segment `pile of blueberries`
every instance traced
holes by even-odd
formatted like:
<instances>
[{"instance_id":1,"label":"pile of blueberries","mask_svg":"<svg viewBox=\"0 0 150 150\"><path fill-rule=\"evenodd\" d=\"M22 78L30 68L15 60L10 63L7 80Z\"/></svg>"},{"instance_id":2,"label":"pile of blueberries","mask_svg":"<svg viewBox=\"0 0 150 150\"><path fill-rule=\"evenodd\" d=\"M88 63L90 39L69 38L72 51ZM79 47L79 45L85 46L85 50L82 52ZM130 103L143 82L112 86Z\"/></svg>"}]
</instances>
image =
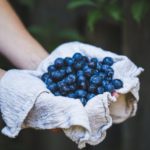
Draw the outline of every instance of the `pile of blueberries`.
<instances>
[{"instance_id":1,"label":"pile of blueberries","mask_svg":"<svg viewBox=\"0 0 150 150\"><path fill-rule=\"evenodd\" d=\"M89 59L88 57L84 56L80 53L76 53L71 57L61 58L57 58L54 62L54 64L49 66L47 72L43 74L41 78L45 83L46 84L48 89L56 96L64 96L77 99L76 98L80 99L83 105L85 106L88 100L99 94L103 94L104 92L108 92L112 93L115 92L115 89L119 89L123 87L123 82L119 79L113 79L114 71L111 66L114 64L114 60L110 57L106 57L102 60L100 62L97 58L93 58Z\"/></svg>"}]
</instances>

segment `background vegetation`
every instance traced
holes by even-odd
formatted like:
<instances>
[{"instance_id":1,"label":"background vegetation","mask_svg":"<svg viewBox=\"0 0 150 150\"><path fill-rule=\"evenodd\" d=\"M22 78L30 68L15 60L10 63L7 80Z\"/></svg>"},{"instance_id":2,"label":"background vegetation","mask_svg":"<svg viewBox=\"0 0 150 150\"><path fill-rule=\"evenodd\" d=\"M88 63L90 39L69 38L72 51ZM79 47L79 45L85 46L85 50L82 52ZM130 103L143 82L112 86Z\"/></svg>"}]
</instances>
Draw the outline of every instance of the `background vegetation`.
<instances>
[{"instance_id":1,"label":"background vegetation","mask_svg":"<svg viewBox=\"0 0 150 150\"><path fill-rule=\"evenodd\" d=\"M96 150L100 149L107 150L148 150L150 146L150 119L149 115L150 111L150 103L149 99L150 95L149 89L150 83L149 79L150 73L150 67L149 63L150 49L150 0L57 0L53 1L47 0L12 0L11 3L26 26L31 33L50 53L55 47L64 42L72 41L76 40L90 43L120 54L124 54L128 56L138 65L144 67L146 71L141 77L141 89L139 107L138 112L136 117L131 119L120 125L115 125L110 129L108 131L106 140L93 148L88 148ZM37 131L30 129L28 129L21 132L21 134L15 139L10 139L0 134L0 149L5 150L34 150L32 149L41 150L77 150L75 144L68 140L63 133L57 134L51 133L48 131ZM2 60L0 66L7 68L11 68L10 64L5 59L0 58ZM1 120L0 128L4 125Z\"/></svg>"}]
</instances>

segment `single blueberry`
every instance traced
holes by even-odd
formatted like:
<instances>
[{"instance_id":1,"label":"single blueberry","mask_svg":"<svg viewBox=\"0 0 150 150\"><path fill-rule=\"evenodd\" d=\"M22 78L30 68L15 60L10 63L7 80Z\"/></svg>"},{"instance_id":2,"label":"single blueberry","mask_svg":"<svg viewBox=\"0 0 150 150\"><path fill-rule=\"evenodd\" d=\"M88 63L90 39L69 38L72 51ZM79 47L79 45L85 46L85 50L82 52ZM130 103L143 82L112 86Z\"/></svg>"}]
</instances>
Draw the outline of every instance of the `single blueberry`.
<instances>
[{"instance_id":1,"label":"single blueberry","mask_svg":"<svg viewBox=\"0 0 150 150\"><path fill-rule=\"evenodd\" d=\"M101 62L97 62L96 67L96 68L99 72L100 70L101 72L102 66Z\"/></svg>"},{"instance_id":2,"label":"single blueberry","mask_svg":"<svg viewBox=\"0 0 150 150\"><path fill-rule=\"evenodd\" d=\"M77 87L78 86L74 83L75 84L69 85L70 92L71 91L75 91Z\"/></svg>"},{"instance_id":3,"label":"single blueberry","mask_svg":"<svg viewBox=\"0 0 150 150\"><path fill-rule=\"evenodd\" d=\"M102 80L102 86L105 87L105 85L109 84L109 81L107 80Z\"/></svg>"},{"instance_id":4,"label":"single blueberry","mask_svg":"<svg viewBox=\"0 0 150 150\"><path fill-rule=\"evenodd\" d=\"M57 91L55 92L54 93L55 96L60 96L62 94L58 91Z\"/></svg>"},{"instance_id":5,"label":"single blueberry","mask_svg":"<svg viewBox=\"0 0 150 150\"><path fill-rule=\"evenodd\" d=\"M106 78L105 76L105 80L109 81L110 83L112 81L112 77L111 76L107 76Z\"/></svg>"},{"instance_id":6,"label":"single blueberry","mask_svg":"<svg viewBox=\"0 0 150 150\"><path fill-rule=\"evenodd\" d=\"M86 82L82 81L84 82L80 82L79 81L78 86L80 89L84 89L84 91L87 87L87 86Z\"/></svg>"},{"instance_id":7,"label":"single blueberry","mask_svg":"<svg viewBox=\"0 0 150 150\"><path fill-rule=\"evenodd\" d=\"M98 87L97 90L98 95L99 94L103 94L105 91L104 87Z\"/></svg>"},{"instance_id":8,"label":"single blueberry","mask_svg":"<svg viewBox=\"0 0 150 150\"><path fill-rule=\"evenodd\" d=\"M77 76L84 75L84 72L82 70L78 70L76 74Z\"/></svg>"},{"instance_id":9,"label":"single blueberry","mask_svg":"<svg viewBox=\"0 0 150 150\"><path fill-rule=\"evenodd\" d=\"M88 91L94 93L95 92L97 87L93 84L90 84L88 87Z\"/></svg>"},{"instance_id":10,"label":"single blueberry","mask_svg":"<svg viewBox=\"0 0 150 150\"><path fill-rule=\"evenodd\" d=\"M94 70L88 67L87 69L84 68L83 72L84 70L84 75L87 77L91 77L92 76L94 71L92 71Z\"/></svg>"},{"instance_id":11,"label":"single blueberry","mask_svg":"<svg viewBox=\"0 0 150 150\"><path fill-rule=\"evenodd\" d=\"M44 81L44 82L49 78L49 74L48 73L44 73L41 77L42 81Z\"/></svg>"},{"instance_id":12,"label":"single blueberry","mask_svg":"<svg viewBox=\"0 0 150 150\"><path fill-rule=\"evenodd\" d=\"M105 71L108 77L113 77L114 73L114 70L110 67Z\"/></svg>"},{"instance_id":13,"label":"single blueberry","mask_svg":"<svg viewBox=\"0 0 150 150\"><path fill-rule=\"evenodd\" d=\"M68 92L61 90L60 91L60 92L62 96L66 96L68 93Z\"/></svg>"},{"instance_id":14,"label":"single blueberry","mask_svg":"<svg viewBox=\"0 0 150 150\"><path fill-rule=\"evenodd\" d=\"M111 68L110 67L109 65L104 65L106 64L102 65L101 70L104 72L108 72L106 71Z\"/></svg>"},{"instance_id":15,"label":"single blueberry","mask_svg":"<svg viewBox=\"0 0 150 150\"><path fill-rule=\"evenodd\" d=\"M61 87L61 91L65 92L69 92L70 90L69 86L63 85L65 86Z\"/></svg>"},{"instance_id":16,"label":"single blueberry","mask_svg":"<svg viewBox=\"0 0 150 150\"><path fill-rule=\"evenodd\" d=\"M76 76L74 74L70 74L65 78L65 82L69 85L73 83L75 83L76 79Z\"/></svg>"},{"instance_id":17,"label":"single blueberry","mask_svg":"<svg viewBox=\"0 0 150 150\"><path fill-rule=\"evenodd\" d=\"M48 85L52 83L54 81L50 78L47 78L45 81L46 85Z\"/></svg>"},{"instance_id":18,"label":"single blueberry","mask_svg":"<svg viewBox=\"0 0 150 150\"><path fill-rule=\"evenodd\" d=\"M106 91L111 93L112 92L116 89L115 88L113 84L109 83L110 84L107 84L104 86L105 90Z\"/></svg>"},{"instance_id":19,"label":"single blueberry","mask_svg":"<svg viewBox=\"0 0 150 150\"><path fill-rule=\"evenodd\" d=\"M93 73L95 75L99 75L100 73L96 68Z\"/></svg>"},{"instance_id":20,"label":"single blueberry","mask_svg":"<svg viewBox=\"0 0 150 150\"><path fill-rule=\"evenodd\" d=\"M85 90L79 89L80 90L76 90L75 93L79 99L80 98L86 97L87 93Z\"/></svg>"},{"instance_id":21,"label":"single blueberry","mask_svg":"<svg viewBox=\"0 0 150 150\"><path fill-rule=\"evenodd\" d=\"M114 62L112 58L110 57L105 57L103 60L103 64L105 64L111 66L112 66Z\"/></svg>"},{"instance_id":22,"label":"single blueberry","mask_svg":"<svg viewBox=\"0 0 150 150\"><path fill-rule=\"evenodd\" d=\"M72 58L68 57L67 56L64 60L66 65L68 66L72 66L74 62L74 60Z\"/></svg>"},{"instance_id":23,"label":"single blueberry","mask_svg":"<svg viewBox=\"0 0 150 150\"><path fill-rule=\"evenodd\" d=\"M115 79L113 80L112 81L113 86L114 84L115 89L119 89L123 87L123 82L119 79Z\"/></svg>"},{"instance_id":24,"label":"single blueberry","mask_svg":"<svg viewBox=\"0 0 150 150\"><path fill-rule=\"evenodd\" d=\"M60 89L64 86L66 85L65 80L61 80L63 81L59 81L57 84L58 88Z\"/></svg>"},{"instance_id":25,"label":"single blueberry","mask_svg":"<svg viewBox=\"0 0 150 150\"><path fill-rule=\"evenodd\" d=\"M96 63L91 61L88 63L88 66L91 68L96 68Z\"/></svg>"},{"instance_id":26,"label":"single blueberry","mask_svg":"<svg viewBox=\"0 0 150 150\"><path fill-rule=\"evenodd\" d=\"M83 105L84 106L85 106L87 102L86 98L80 98L80 100Z\"/></svg>"},{"instance_id":27,"label":"single blueberry","mask_svg":"<svg viewBox=\"0 0 150 150\"><path fill-rule=\"evenodd\" d=\"M54 65L58 68L60 68L64 66L64 59L62 58L58 58L54 61Z\"/></svg>"},{"instance_id":28,"label":"single blueberry","mask_svg":"<svg viewBox=\"0 0 150 150\"><path fill-rule=\"evenodd\" d=\"M51 72L56 70L56 69L54 65L50 65L48 68L48 72Z\"/></svg>"},{"instance_id":29,"label":"single blueberry","mask_svg":"<svg viewBox=\"0 0 150 150\"><path fill-rule=\"evenodd\" d=\"M82 57L82 61L84 61L86 63L90 62L89 61L88 57L84 56Z\"/></svg>"},{"instance_id":30,"label":"single blueberry","mask_svg":"<svg viewBox=\"0 0 150 150\"><path fill-rule=\"evenodd\" d=\"M75 98L76 98L76 94L74 93L70 93L66 95L68 96L66 97Z\"/></svg>"},{"instance_id":31,"label":"single blueberry","mask_svg":"<svg viewBox=\"0 0 150 150\"><path fill-rule=\"evenodd\" d=\"M62 77L63 78L64 78L66 74L66 70L64 69L60 69L59 71Z\"/></svg>"},{"instance_id":32,"label":"single blueberry","mask_svg":"<svg viewBox=\"0 0 150 150\"><path fill-rule=\"evenodd\" d=\"M94 93L88 93L87 96L87 100L89 100L96 96Z\"/></svg>"},{"instance_id":33,"label":"single blueberry","mask_svg":"<svg viewBox=\"0 0 150 150\"><path fill-rule=\"evenodd\" d=\"M98 75L93 75L90 79L90 83L96 85L100 85L102 81L102 78Z\"/></svg>"},{"instance_id":34,"label":"single blueberry","mask_svg":"<svg viewBox=\"0 0 150 150\"><path fill-rule=\"evenodd\" d=\"M69 74L73 72L73 70L71 66L67 66L69 67L66 67L66 73Z\"/></svg>"},{"instance_id":35,"label":"single blueberry","mask_svg":"<svg viewBox=\"0 0 150 150\"><path fill-rule=\"evenodd\" d=\"M78 84L80 82L85 82L86 81L86 77L82 75L78 76L77 75L77 80Z\"/></svg>"},{"instance_id":36,"label":"single blueberry","mask_svg":"<svg viewBox=\"0 0 150 150\"><path fill-rule=\"evenodd\" d=\"M82 54L78 53L76 53L73 55L73 59L78 61L79 60L83 59L82 58Z\"/></svg>"},{"instance_id":37,"label":"single blueberry","mask_svg":"<svg viewBox=\"0 0 150 150\"><path fill-rule=\"evenodd\" d=\"M55 92L58 88L56 83L52 83L52 84L47 85L47 87L51 92Z\"/></svg>"},{"instance_id":38,"label":"single blueberry","mask_svg":"<svg viewBox=\"0 0 150 150\"><path fill-rule=\"evenodd\" d=\"M89 61L94 62L97 64L98 60L97 58L91 58L92 59Z\"/></svg>"},{"instance_id":39,"label":"single blueberry","mask_svg":"<svg viewBox=\"0 0 150 150\"><path fill-rule=\"evenodd\" d=\"M83 61L79 61L75 63L74 64L74 69L79 70L83 68L84 64L84 62Z\"/></svg>"},{"instance_id":40,"label":"single blueberry","mask_svg":"<svg viewBox=\"0 0 150 150\"><path fill-rule=\"evenodd\" d=\"M61 72L57 70L52 72L51 73L51 77L54 81L58 81L62 79L63 77L64 76L60 73Z\"/></svg>"}]
</instances>

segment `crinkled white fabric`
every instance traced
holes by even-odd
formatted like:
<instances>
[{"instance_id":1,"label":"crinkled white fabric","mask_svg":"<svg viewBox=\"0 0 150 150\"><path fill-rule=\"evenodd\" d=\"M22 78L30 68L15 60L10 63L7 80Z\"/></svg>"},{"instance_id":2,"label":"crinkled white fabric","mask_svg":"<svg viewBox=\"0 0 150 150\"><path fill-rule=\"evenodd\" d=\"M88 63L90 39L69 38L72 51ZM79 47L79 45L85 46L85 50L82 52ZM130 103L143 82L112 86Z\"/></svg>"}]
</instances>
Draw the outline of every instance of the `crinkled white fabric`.
<instances>
[{"instance_id":1,"label":"crinkled white fabric","mask_svg":"<svg viewBox=\"0 0 150 150\"><path fill-rule=\"evenodd\" d=\"M123 88L115 91L125 96L120 96L117 101L117 99L109 94L110 93L105 93L101 95L95 97L90 100L85 107L87 111L90 123L91 130L90 137L87 141L88 144L94 145L99 143L104 139L106 134L106 130L111 126L112 122L115 123L119 123L125 120L130 117L135 115L137 107L137 103L139 99L139 89L140 85L139 81L138 76L143 70L143 68L139 67L139 68L130 60L125 56L119 55L116 54L91 45L78 42L69 42L71 43L66 43L61 45L57 48L50 54L48 58L43 61L37 70L39 78L44 72L47 72L47 67L52 64L53 64L54 60L59 57L65 58L66 57L72 57L74 53L78 52L90 58L95 57L101 60L105 57L111 57L113 58L115 62L112 67L114 70L114 78L117 78L122 80L124 84ZM129 96L126 95L131 95ZM117 111L116 109L117 106Z\"/></svg>"},{"instance_id":2,"label":"crinkled white fabric","mask_svg":"<svg viewBox=\"0 0 150 150\"><path fill-rule=\"evenodd\" d=\"M26 117L33 106L36 100L36 99L40 93L48 91L42 81L32 76L27 73L28 71L11 70L9 71L8 71L0 81L0 108L2 115L4 122L5 120L6 125L7 126L2 129L2 133L10 137L14 137L18 134L22 127L23 122Z\"/></svg>"}]
</instances>

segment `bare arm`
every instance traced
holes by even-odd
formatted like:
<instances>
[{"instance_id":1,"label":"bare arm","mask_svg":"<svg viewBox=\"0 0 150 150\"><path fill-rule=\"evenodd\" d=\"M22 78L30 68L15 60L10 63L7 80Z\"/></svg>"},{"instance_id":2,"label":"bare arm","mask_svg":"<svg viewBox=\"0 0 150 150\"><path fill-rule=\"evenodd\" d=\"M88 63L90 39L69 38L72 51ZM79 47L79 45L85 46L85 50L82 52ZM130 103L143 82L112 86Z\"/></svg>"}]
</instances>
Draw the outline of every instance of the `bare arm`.
<instances>
[{"instance_id":1,"label":"bare arm","mask_svg":"<svg viewBox=\"0 0 150 150\"><path fill-rule=\"evenodd\" d=\"M48 54L44 49L29 33L25 28L24 26L7 1L5 0L0 0L0 53L3 55L13 63L16 67L24 69L35 69L44 58L47 57Z\"/></svg>"}]
</instances>

